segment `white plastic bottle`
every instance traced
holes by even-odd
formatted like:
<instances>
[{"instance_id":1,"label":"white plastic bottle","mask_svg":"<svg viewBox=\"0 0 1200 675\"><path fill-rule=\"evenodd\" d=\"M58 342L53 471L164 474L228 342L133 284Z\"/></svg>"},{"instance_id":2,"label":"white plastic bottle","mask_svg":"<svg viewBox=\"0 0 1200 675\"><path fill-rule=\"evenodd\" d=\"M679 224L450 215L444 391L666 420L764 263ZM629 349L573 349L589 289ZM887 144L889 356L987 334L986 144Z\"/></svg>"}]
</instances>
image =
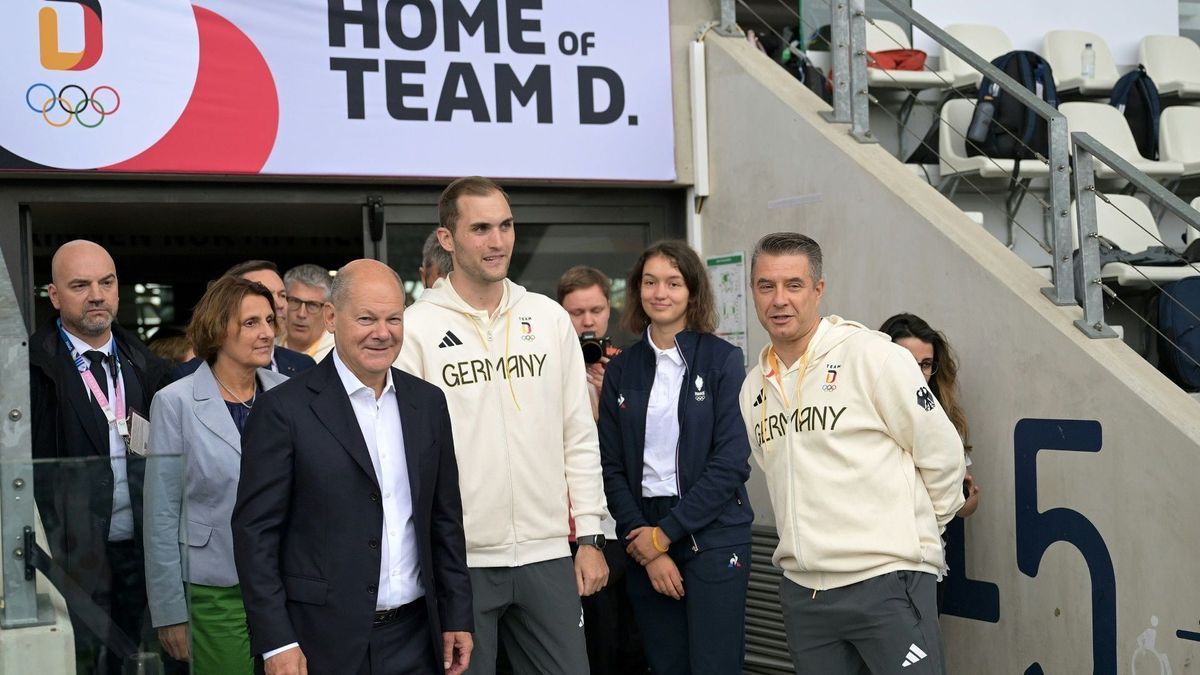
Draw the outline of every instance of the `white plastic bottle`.
<instances>
[{"instance_id":1,"label":"white plastic bottle","mask_svg":"<svg viewBox=\"0 0 1200 675\"><path fill-rule=\"evenodd\" d=\"M1095 78L1095 51L1092 43L1086 43L1081 56L1081 75L1086 80Z\"/></svg>"}]
</instances>

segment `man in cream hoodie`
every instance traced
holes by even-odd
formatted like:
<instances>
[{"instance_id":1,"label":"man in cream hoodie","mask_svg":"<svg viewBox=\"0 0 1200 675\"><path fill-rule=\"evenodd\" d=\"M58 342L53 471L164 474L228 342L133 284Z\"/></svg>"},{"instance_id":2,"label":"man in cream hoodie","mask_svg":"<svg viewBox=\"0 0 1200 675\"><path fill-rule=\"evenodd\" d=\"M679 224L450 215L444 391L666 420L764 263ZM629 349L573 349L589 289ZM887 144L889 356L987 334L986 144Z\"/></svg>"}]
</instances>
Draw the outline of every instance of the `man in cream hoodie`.
<instances>
[{"instance_id":1,"label":"man in cream hoodie","mask_svg":"<svg viewBox=\"0 0 1200 675\"><path fill-rule=\"evenodd\" d=\"M787 232L767 235L757 243L751 262L751 289L759 320L772 338L743 384L739 403L756 459L766 475L780 540L772 561L785 571L780 591L788 642L797 673L829 675L870 673L943 674L945 670L934 588L945 567L940 533L963 504L964 455L960 438L930 392L912 356L884 335L836 316L820 317L819 306L824 287L820 246L807 236Z\"/></svg>"},{"instance_id":2,"label":"man in cream hoodie","mask_svg":"<svg viewBox=\"0 0 1200 675\"><path fill-rule=\"evenodd\" d=\"M490 675L495 672L498 632L506 637L505 648L517 672L588 673L580 597L595 593L608 581L600 522L606 516L596 427L592 418L582 354L568 314L552 298L529 292L506 278L515 238L513 218L505 192L488 178L467 177L449 184L439 202L439 241L453 258L453 271L445 281L428 290L406 311L406 339L395 365L442 388L448 400L458 462L475 618L475 648L468 673ZM572 565L568 514L574 518L579 548Z\"/></svg>"}]
</instances>

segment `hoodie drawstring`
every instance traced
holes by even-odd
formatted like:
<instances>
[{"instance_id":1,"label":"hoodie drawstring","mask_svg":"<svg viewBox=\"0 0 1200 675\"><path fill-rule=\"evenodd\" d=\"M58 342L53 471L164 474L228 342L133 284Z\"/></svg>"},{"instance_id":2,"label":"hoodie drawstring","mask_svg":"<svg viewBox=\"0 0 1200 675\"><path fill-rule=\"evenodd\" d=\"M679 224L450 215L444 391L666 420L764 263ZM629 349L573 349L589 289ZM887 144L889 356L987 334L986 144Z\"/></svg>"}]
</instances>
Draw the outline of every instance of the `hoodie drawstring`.
<instances>
[{"instance_id":1,"label":"hoodie drawstring","mask_svg":"<svg viewBox=\"0 0 1200 675\"><path fill-rule=\"evenodd\" d=\"M783 384L783 379L778 358L772 345L767 352L768 364L773 372L779 387L783 402L783 411L786 412L790 407ZM801 387L810 361L811 349L802 356L797 381L795 401L797 410L801 403ZM764 373L762 386L763 390L763 401L760 407L761 418L760 423L760 430L764 430L764 436L766 427L767 389L767 377ZM764 441L763 445L764 451L769 441Z\"/></svg>"},{"instance_id":2,"label":"hoodie drawstring","mask_svg":"<svg viewBox=\"0 0 1200 675\"><path fill-rule=\"evenodd\" d=\"M515 390L509 370L510 344L511 312L506 310L505 315L505 350L504 359L502 363L504 370L504 376L509 388L511 398L518 412L522 410L518 400L515 394ZM490 353L488 342L485 340L478 324L478 319L472 314L463 312L463 315L470 319L473 327L482 345L486 351Z\"/></svg>"}]
</instances>

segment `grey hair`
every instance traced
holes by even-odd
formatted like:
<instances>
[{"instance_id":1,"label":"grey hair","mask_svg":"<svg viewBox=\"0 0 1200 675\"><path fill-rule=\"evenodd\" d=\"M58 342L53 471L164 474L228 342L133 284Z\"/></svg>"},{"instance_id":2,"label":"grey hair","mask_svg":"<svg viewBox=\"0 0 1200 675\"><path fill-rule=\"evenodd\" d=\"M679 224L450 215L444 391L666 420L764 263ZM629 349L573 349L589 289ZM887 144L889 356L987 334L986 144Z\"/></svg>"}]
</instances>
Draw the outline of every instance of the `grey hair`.
<instances>
[{"instance_id":1,"label":"grey hair","mask_svg":"<svg viewBox=\"0 0 1200 675\"><path fill-rule=\"evenodd\" d=\"M811 277L814 284L823 279L823 260L821 248L817 242L808 236L793 232L778 232L765 235L757 241L751 259L751 270L753 271L760 255L802 255L808 259Z\"/></svg>"},{"instance_id":2,"label":"grey hair","mask_svg":"<svg viewBox=\"0 0 1200 675\"><path fill-rule=\"evenodd\" d=\"M422 253L422 266L428 270L430 267L436 265L441 272L443 276L449 273L453 268L453 263L451 255L446 249L442 247L437 236L437 229L430 233L423 244Z\"/></svg>"},{"instance_id":3,"label":"grey hair","mask_svg":"<svg viewBox=\"0 0 1200 675\"><path fill-rule=\"evenodd\" d=\"M343 302L348 298L353 282L353 273L347 273L346 268L349 264L339 269L332 280L329 302L331 302L335 308L339 308L343 306ZM388 270L403 293L404 287L403 282L399 274L389 266Z\"/></svg>"},{"instance_id":4,"label":"grey hair","mask_svg":"<svg viewBox=\"0 0 1200 675\"><path fill-rule=\"evenodd\" d=\"M331 295L333 286L328 269L314 264L302 264L288 269L283 278L285 286L290 286L294 281L311 287L322 289L328 299Z\"/></svg>"}]
</instances>

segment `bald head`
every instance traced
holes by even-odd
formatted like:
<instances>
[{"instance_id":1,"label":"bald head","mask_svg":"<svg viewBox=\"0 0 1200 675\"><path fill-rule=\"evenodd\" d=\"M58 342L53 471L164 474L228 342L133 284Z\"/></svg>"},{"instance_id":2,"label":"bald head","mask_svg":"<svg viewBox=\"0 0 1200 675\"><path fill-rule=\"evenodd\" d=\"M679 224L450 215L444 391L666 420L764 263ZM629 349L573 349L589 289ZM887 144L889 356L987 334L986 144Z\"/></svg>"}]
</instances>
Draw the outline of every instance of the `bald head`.
<instances>
[{"instance_id":1,"label":"bald head","mask_svg":"<svg viewBox=\"0 0 1200 675\"><path fill-rule=\"evenodd\" d=\"M52 282L48 288L50 300L59 313L64 329L95 347L103 347L111 334L111 325L118 307L117 279L113 260L105 249L91 241L75 240L61 246L52 257Z\"/></svg>"},{"instance_id":2,"label":"bald head","mask_svg":"<svg viewBox=\"0 0 1200 675\"><path fill-rule=\"evenodd\" d=\"M334 333L336 354L343 363L361 382L374 390L377 398L382 395L388 372L400 351L403 339L403 320L405 293L399 276L389 267L377 261L360 259L343 266L334 278L330 302L324 306L326 328Z\"/></svg>"},{"instance_id":3,"label":"bald head","mask_svg":"<svg viewBox=\"0 0 1200 675\"><path fill-rule=\"evenodd\" d=\"M382 286L399 291L401 306L403 306L403 283L397 272L383 263L369 259L358 259L347 264L338 270L333 282L330 300L336 307L342 307L353 292L353 288L359 285Z\"/></svg>"},{"instance_id":4,"label":"bald head","mask_svg":"<svg viewBox=\"0 0 1200 675\"><path fill-rule=\"evenodd\" d=\"M106 268L115 275L115 264L108 252L101 246L89 240L78 239L69 242L59 247L53 256L51 264L52 282L56 284L62 284L81 267L94 268Z\"/></svg>"}]
</instances>

